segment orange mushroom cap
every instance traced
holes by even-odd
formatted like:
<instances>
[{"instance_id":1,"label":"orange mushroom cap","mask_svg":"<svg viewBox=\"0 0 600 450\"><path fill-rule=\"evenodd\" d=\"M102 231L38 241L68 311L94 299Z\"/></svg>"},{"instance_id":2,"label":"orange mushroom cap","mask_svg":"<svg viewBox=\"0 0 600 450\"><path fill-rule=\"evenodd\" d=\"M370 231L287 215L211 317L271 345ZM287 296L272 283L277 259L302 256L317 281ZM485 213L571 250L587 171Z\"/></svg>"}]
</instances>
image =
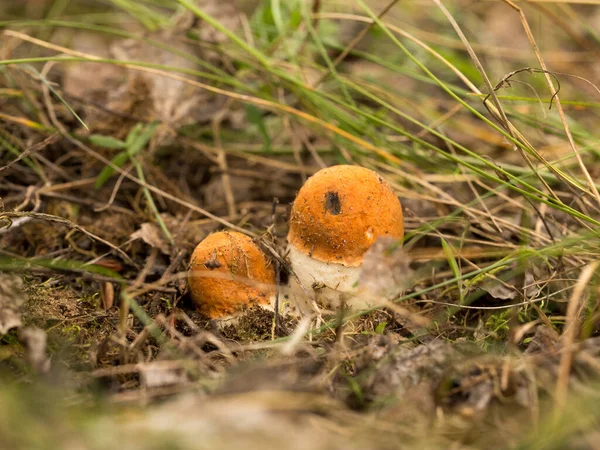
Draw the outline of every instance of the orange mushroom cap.
<instances>
[{"instance_id":1,"label":"orange mushroom cap","mask_svg":"<svg viewBox=\"0 0 600 450\"><path fill-rule=\"evenodd\" d=\"M401 238L404 232L403 214L400 202L387 182L374 171L362 167L347 165L340 165L322 169L309 178L300 190L294 202L291 213L288 240L290 244L300 251L319 261L339 263L348 266L359 266L362 262L363 255L380 235Z\"/></svg>"},{"instance_id":2,"label":"orange mushroom cap","mask_svg":"<svg viewBox=\"0 0 600 450\"><path fill-rule=\"evenodd\" d=\"M268 304L271 296L275 294L275 273L274 268L266 256L256 244L247 236L241 233L230 231L223 231L210 235L200 242L193 252L188 273L188 285L193 301L200 312L212 320L226 317L240 311L243 307L258 304Z\"/></svg>"}]
</instances>

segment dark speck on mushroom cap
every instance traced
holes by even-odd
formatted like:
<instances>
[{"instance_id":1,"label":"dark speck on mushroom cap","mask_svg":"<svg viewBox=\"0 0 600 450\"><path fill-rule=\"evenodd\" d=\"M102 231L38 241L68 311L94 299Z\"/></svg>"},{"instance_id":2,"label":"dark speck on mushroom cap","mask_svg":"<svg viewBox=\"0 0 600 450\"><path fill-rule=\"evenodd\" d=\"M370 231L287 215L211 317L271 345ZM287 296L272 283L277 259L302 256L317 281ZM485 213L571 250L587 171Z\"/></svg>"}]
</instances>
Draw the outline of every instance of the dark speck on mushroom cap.
<instances>
[{"instance_id":1,"label":"dark speck on mushroom cap","mask_svg":"<svg viewBox=\"0 0 600 450\"><path fill-rule=\"evenodd\" d=\"M325 210L331 214L335 215L339 215L341 212L341 204L339 196L337 192L330 191L325 194Z\"/></svg>"},{"instance_id":2,"label":"dark speck on mushroom cap","mask_svg":"<svg viewBox=\"0 0 600 450\"><path fill-rule=\"evenodd\" d=\"M269 297L275 293L276 280L274 267L267 257L251 238L238 232L228 231L224 231L210 234L194 249L188 273L188 285L192 299L197 308L208 318L217 319L236 313L249 304L260 303L268 303Z\"/></svg>"},{"instance_id":3,"label":"dark speck on mushroom cap","mask_svg":"<svg viewBox=\"0 0 600 450\"><path fill-rule=\"evenodd\" d=\"M204 262L204 266L210 270L218 269L218 268L222 267L222 265L219 261L217 257L217 253L215 248L213 250L209 259Z\"/></svg>"}]
</instances>

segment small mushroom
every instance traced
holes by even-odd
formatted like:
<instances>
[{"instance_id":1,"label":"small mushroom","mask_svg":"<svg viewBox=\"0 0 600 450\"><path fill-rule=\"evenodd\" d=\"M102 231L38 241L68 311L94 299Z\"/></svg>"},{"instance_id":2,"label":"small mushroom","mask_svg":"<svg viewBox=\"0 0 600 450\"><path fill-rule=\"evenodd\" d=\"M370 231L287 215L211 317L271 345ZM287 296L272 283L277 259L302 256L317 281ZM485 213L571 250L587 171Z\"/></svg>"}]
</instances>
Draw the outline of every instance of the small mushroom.
<instances>
[{"instance_id":1,"label":"small mushroom","mask_svg":"<svg viewBox=\"0 0 600 450\"><path fill-rule=\"evenodd\" d=\"M207 317L222 322L236 318L243 309L255 305L269 307L276 290L276 280L274 267L266 256L250 237L238 232L222 231L210 235L197 245L192 255L188 275L188 286L193 301L200 312Z\"/></svg>"},{"instance_id":2,"label":"small mushroom","mask_svg":"<svg viewBox=\"0 0 600 450\"><path fill-rule=\"evenodd\" d=\"M352 299L359 277L364 254L379 237L386 236L399 239L403 237L404 229L402 209L400 202L387 182L376 172L362 167L347 165L340 165L323 169L309 178L300 190L292 206L288 238L290 266L305 290L314 291L314 297L336 307L343 298L351 307L365 306L363 297L361 305L353 304Z\"/></svg>"}]
</instances>

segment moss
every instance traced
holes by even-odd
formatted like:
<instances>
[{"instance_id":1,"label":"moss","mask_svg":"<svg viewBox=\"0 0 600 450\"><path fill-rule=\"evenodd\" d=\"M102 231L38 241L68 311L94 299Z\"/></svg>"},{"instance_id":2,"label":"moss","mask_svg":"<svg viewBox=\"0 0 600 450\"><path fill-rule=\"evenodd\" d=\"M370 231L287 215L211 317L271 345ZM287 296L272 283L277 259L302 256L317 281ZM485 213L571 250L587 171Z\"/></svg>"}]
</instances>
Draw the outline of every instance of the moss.
<instances>
[{"instance_id":1,"label":"moss","mask_svg":"<svg viewBox=\"0 0 600 450\"><path fill-rule=\"evenodd\" d=\"M58 277L41 283L39 279L33 279L26 283L26 289L29 298L25 304L22 318L25 325L35 326L46 331L48 338L48 351L53 359L57 360L68 367L82 368L89 365L89 350L92 344L102 341L115 331L115 325L117 318L117 309L106 311L100 309L96 294L76 292L66 280Z\"/></svg>"}]
</instances>

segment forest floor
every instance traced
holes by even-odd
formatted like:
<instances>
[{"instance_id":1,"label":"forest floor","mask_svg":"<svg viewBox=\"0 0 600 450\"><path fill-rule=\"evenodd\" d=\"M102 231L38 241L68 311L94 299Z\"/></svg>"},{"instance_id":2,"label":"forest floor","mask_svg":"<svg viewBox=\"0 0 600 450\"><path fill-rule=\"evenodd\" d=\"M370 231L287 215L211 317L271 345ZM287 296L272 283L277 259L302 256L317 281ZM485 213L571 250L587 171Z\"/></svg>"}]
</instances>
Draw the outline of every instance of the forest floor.
<instances>
[{"instance_id":1,"label":"forest floor","mask_svg":"<svg viewBox=\"0 0 600 450\"><path fill-rule=\"evenodd\" d=\"M488 449L599 449L600 296L598 271L600 247L600 128L600 8L593 2L364 1L102 0L0 1L0 433L1 449L205 449L224 448L271 449ZM219 327L196 310L185 283L191 252L211 231L238 228L277 253L278 289L290 280L286 240L291 203L305 180L320 169L336 164L354 164L373 169L388 181L403 204L405 228L401 257L377 261L396 276L375 309L355 311L326 311L298 319L251 307L234 326ZM379 272L381 265L365 265L362 273Z\"/></svg>"}]
</instances>

